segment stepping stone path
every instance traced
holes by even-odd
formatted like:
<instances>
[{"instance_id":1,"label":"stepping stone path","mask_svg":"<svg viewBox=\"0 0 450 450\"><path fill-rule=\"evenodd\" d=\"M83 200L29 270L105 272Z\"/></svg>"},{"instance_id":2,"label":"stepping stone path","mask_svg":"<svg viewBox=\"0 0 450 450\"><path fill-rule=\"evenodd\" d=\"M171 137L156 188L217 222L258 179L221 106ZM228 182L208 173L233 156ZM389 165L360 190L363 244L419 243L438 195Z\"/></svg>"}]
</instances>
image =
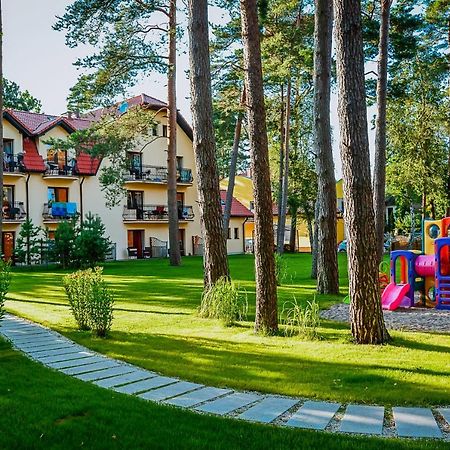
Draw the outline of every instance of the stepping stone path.
<instances>
[{"instance_id":1,"label":"stepping stone path","mask_svg":"<svg viewBox=\"0 0 450 450\"><path fill-rule=\"evenodd\" d=\"M199 412L234 417L244 420L262 423L274 423L281 426L336 432L383 436L395 436L409 438L430 438L443 439L450 442L450 407L433 410L428 408L392 407L393 424L386 425L384 421L385 416L390 418L391 412L382 406L372 406L351 404L342 406L338 403L315 401L238 391L207 386L160 375L101 355L75 343L55 332L44 327L14 316L7 314L0 323L0 334L12 342L15 348L22 351L34 360L48 367L87 382L125 394L136 395L143 399L194 410Z\"/></svg>"}]
</instances>

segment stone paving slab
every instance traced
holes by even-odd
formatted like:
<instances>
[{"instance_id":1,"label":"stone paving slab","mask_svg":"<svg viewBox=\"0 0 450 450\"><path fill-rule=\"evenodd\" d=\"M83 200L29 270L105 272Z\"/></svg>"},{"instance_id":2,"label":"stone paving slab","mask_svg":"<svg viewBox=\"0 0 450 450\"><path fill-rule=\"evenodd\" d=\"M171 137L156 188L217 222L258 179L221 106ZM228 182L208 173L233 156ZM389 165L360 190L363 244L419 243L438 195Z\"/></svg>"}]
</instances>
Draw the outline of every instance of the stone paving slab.
<instances>
[{"instance_id":1,"label":"stone paving slab","mask_svg":"<svg viewBox=\"0 0 450 450\"><path fill-rule=\"evenodd\" d=\"M229 394L233 392L231 389L224 389L212 387L206 387L201 389L181 395L175 398L170 399L165 401L165 403L175 406L183 407L188 408L207 401Z\"/></svg>"},{"instance_id":2,"label":"stone paving slab","mask_svg":"<svg viewBox=\"0 0 450 450\"><path fill-rule=\"evenodd\" d=\"M38 342L26 344L17 345L17 347L24 351L41 348L42 349L52 345L66 345L69 343L67 340L58 338L52 338L45 342Z\"/></svg>"},{"instance_id":3,"label":"stone paving slab","mask_svg":"<svg viewBox=\"0 0 450 450\"><path fill-rule=\"evenodd\" d=\"M155 401L162 401L169 398L178 396L194 390L204 386L200 384L189 382L184 381L180 381L180 382L149 391L139 395L143 399Z\"/></svg>"},{"instance_id":4,"label":"stone paving slab","mask_svg":"<svg viewBox=\"0 0 450 450\"><path fill-rule=\"evenodd\" d=\"M39 356L34 358L43 363L48 364L58 362L62 362L69 361L82 358L90 357L94 355L94 352L84 351L80 351L73 353L66 353L62 354L43 357Z\"/></svg>"},{"instance_id":5,"label":"stone paving slab","mask_svg":"<svg viewBox=\"0 0 450 450\"><path fill-rule=\"evenodd\" d=\"M32 335L23 340L19 340L11 339L11 340L15 346L22 348L23 347L35 346L41 344L46 344L51 342L60 340L59 338L53 335L48 335L36 338L35 339Z\"/></svg>"},{"instance_id":6,"label":"stone paving slab","mask_svg":"<svg viewBox=\"0 0 450 450\"><path fill-rule=\"evenodd\" d=\"M142 370L135 370L128 374L115 376L111 378L103 379L98 381L94 381L94 384L104 388L109 388L139 381L155 377L157 375L154 373Z\"/></svg>"},{"instance_id":7,"label":"stone paving slab","mask_svg":"<svg viewBox=\"0 0 450 450\"><path fill-rule=\"evenodd\" d=\"M239 392L235 392L229 395L206 403L202 405L195 408L196 410L204 412L209 413L220 415L225 415L230 413L240 408L248 405L262 398L262 396L255 394L243 393Z\"/></svg>"},{"instance_id":8,"label":"stone paving slab","mask_svg":"<svg viewBox=\"0 0 450 450\"><path fill-rule=\"evenodd\" d=\"M341 404L333 403L313 401L306 401L300 409L291 416L291 418L287 421L286 425L294 427L318 430L324 430L330 422L338 410Z\"/></svg>"},{"instance_id":9,"label":"stone paving slab","mask_svg":"<svg viewBox=\"0 0 450 450\"><path fill-rule=\"evenodd\" d=\"M19 345L28 343L29 342L33 342L41 340L53 338L53 339L58 337L48 332L47 333L43 332L38 332L40 333L29 333L18 335L14 335L9 338L15 343Z\"/></svg>"},{"instance_id":10,"label":"stone paving slab","mask_svg":"<svg viewBox=\"0 0 450 450\"><path fill-rule=\"evenodd\" d=\"M241 419L265 423L270 423L279 417L299 402L298 400L280 397L269 396L265 398L259 403L253 406L238 416Z\"/></svg>"},{"instance_id":11,"label":"stone paving slab","mask_svg":"<svg viewBox=\"0 0 450 450\"><path fill-rule=\"evenodd\" d=\"M426 408L393 407L393 414L396 425L398 436L403 437L428 438L439 438L443 436L430 409Z\"/></svg>"},{"instance_id":12,"label":"stone paving slab","mask_svg":"<svg viewBox=\"0 0 450 450\"><path fill-rule=\"evenodd\" d=\"M450 408L440 408L442 409L438 409L439 413L443 416L446 422L450 425Z\"/></svg>"},{"instance_id":13,"label":"stone paving slab","mask_svg":"<svg viewBox=\"0 0 450 450\"><path fill-rule=\"evenodd\" d=\"M46 365L55 369L62 369L81 366L85 366L90 364L99 363L107 360L103 357L95 356L87 356L68 361L63 361L51 363L47 363Z\"/></svg>"},{"instance_id":14,"label":"stone paving slab","mask_svg":"<svg viewBox=\"0 0 450 450\"><path fill-rule=\"evenodd\" d=\"M48 345L42 345L37 347L25 348L20 348L20 350L30 355L36 354L36 353L45 351L56 350L60 350L66 348L72 347L74 345L69 342L61 341L54 344Z\"/></svg>"},{"instance_id":15,"label":"stone paving slab","mask_svg":"<svg viewBox=\"0 0 450 450\"><path fill-rule=\"evenodd\" d=\"M340 430L341 432L366 434L381 435L383 430L384 412L384 407L360 405L353 405L348 405L341 423Z\"/></svg>"},{"instance_id":16,"label":"stone paving slab","mask_svg":"<svg viewBox=\"0 0 450 450\"><path fill-rule=\"evenodd\" d=\"M74 367L63 369L60 371L68 375L77 375L89 372L93 372L99 370L115 367L120 365L120 363L114 360L105 359L104 361L92 364Z\"/></svg>"},{"instance_id":17,"label":"stone paving slab","mask_svg":"<svg viewBox=\"0 0 450 450\"><path fill-rule=\"evenodd\" d=\"M134 367L126 365L122 365L115 367L93 372L84 373L76 376L75 377L83 381L91 381L96 382L105 379L113 377L120 376L133 372L135 370Z\"/></svg>"},{"instance_id":18,"label":"stone paving slab","mask_svg":"<svg viewBox=\"0 0 450 450\"><path fill-rule=\"evenodd\" d=\"M27 336L49 335L49 332L46 330L38 328L31 330L20 330L13 328L10 330L3 330L2 328L2 333L6 336L11 339L16 339Z\"/></svg>"},{"instance_id":19,"label":"stone paving slab","mask_svg":"<svg viewBox=\"0 0 450 450\"><path fill-rule=\"evenodd\" d=\"M113 388L117 392L129 394L135 394L153 389L170 384L177 382L178 380L173 378L160 376L157 376L152 378Z\"/></svg>"},{"instance_id":20,"label":"stone paving slab","mask_svg":"<svg viewBox=\"0 0 450 450\"><path fill-rule=\"evenodd\" d=\"M87 351L87 349L83 347L71 344L68 344L64 347L52 350L43 349L33 350L27 352L35 359L39 360L42 358L67 354L76 353L83 351Z\"/></svg>"}]
</instances>

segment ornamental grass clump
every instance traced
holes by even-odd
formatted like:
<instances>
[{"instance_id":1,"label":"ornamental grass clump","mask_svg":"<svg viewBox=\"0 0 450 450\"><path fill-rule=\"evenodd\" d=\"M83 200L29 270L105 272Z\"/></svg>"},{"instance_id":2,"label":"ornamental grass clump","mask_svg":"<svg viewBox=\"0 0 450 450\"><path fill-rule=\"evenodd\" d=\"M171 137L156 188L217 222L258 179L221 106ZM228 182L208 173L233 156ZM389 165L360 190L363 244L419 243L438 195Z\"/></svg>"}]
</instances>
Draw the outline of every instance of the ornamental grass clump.
<instances>
[{"instance_id":1,"label":"ornamental grass clump","mask_svg":"<svg viewBox=\"0 0 450 450\"><path fill-rule=\"evenodd\" d=\"M320 310L319 305L315 298L304 306L300 305L295 297L294 297L292 301L284 303L280 318L280 322L285 326L284 331L285 335L290 336L298 335L310 339L315 339L319 337L317 329L320 325Z\"/></svg>"},{"instance_id":2,"label":"ornamental grass clump","mask_svg":"<svg viewBox=\"0 0 450 450\"><path fill-rule=\"evenodd\" d=\"M4 308L7 292L8 294L10 284L11 274L11 266L10 262L6 262L0 259L0 320L4 314Z\"/></svg>"},{"instance_id":3,"label":"ornamental grass clump","mask_svg":"<svg viewBox=\"0 0 450 450\"><path fill-rule=\"evenodd\" d=\"M92 269L80 270L64 277L63 282L72 312L80 330L91 330L96 335L103 338L111 328L113 317L113 310L114 300L103 277L103 269L99 267Z\"/></svg>"},{"instance_id":4,"label":"ornamental grass clump","mask_svg":"<svg viewBox=\"0 0 450 450\"><path fill-rule=\"evenodd\" d=\"M247 316L248 306L247 297L245 293L241 293L236 285L225 277L221 277L212 287L204 291L199 310L199 316L206 318L213 318L221 320L225 326L231 326L237 321L241 321L245 320Z\"/></svg>"},{"instance_id":5,"label":"ornamental grass clump","mask_svg":"<svg viewBox=\"0 0 450 450\"><path fill-rule=\"evenodd\" d=\"M283 284L287 277L288 272L287 271L287 263L285 258L279 254L275 252L275 271L277 286L281 286Z\"/></svg>"}]
</instances>

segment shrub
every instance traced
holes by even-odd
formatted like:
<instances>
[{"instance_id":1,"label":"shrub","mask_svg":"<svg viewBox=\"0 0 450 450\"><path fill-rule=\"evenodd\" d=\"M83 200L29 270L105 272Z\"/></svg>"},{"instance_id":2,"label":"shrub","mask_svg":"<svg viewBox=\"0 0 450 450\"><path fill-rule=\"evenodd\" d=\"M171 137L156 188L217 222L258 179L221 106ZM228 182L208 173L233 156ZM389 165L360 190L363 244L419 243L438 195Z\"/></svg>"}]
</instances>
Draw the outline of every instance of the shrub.
<instances>
[{"instance_id":1,"label":"shrub","mask_svg":"<svg viewBox=\"0 0 450 450\"><path fill-rule=\"evenodd\" d=\"M29 265L41 262L42 240L41 236L43 231L41 227L34 225L31 219L26 219L21 226L15 247L14 254L17 262L27 264Z\"/></svg>"},{"instance_id":2,"label":"shrub","mask_svg":"<svg viewBox=\"0 0 450 450\"><path fill-rule=\"evenodd\" d=\"M76 225L76 220L75 218L70 221L63 221L59 223L55 231L54 242L52 248L53 254L52 256L55 261L59 261L63 268L66 268L73 263L74 255L76 232L77 234Z\"/></svg>"},{"instance_id":3,"label":"shrub","mask_svg":"<svg viewBox=\"0 0 450 450\"><path fill-rule=\"evenodd\" d=\"M279 254L275 252L275 270L277 286L281 286L282 284L285 280L287 276L287 263L285 258Z\"/></svg>"},{"instance_id":4,"label":"shrub","mask_svg":"<svg viewBox=\"0 0 450 450\"><path fill-rule=\"evenodd\" d=\"M214 318L219 319L223 322L225 326L231 326L237 321L242 321L246 319L248 310L247 295L239 292L239 288L231 281L224 277L222 277L210 288L204 291L199 310L199 316L207 318Z\"/></svg>"},{"instance_id":5,"label":"shrub","mask_svg":"<svg viewBox=\"0 0 450 450\"><path fill-rule=\"evenodd\" d=\"M319 338L317 329L320 325L320 309L315 297L312 301L308 301L306 305L303 307L298 303L295 297L292 302L285 302L282 309L280 322L285 325L285 334L289 336L298 335L311 339Z\"/></svg>"},{"instance_id":6,"label":"shrub","mask_svg":"<svg viewBox=\"0 0 450 450\"><path fill-rule=\"evenodd\" d=\"M10 262L6 262L0 259L0 320L4 314L4 306L7 294L9 289L11 276L10 268L11 266Z\"/></svg>"},{"instance_id":7,"label":"shrub","mask_svg":"<svg viewBox=\"0 0 450 450\"><path fill-rule=\"evenodd\" d=\"M89 311L89 300L92 295L92 270L87 270L85 271L78 271L68 275L63 278L63 283L73 315L77 323L80 330L90 330Z\"/></svg>"},{"instance_id":8,"label":"shrub","mask_svg":"<svg viewBox=\"0 0 450 450\"><path fill-rule=\"evenodd\" d=\"M103 278L103 269L99 267L92 269L81 270L64 277L63 281L67 296L75 319L80 330L87 330L91 329L97 336L104 337L110 329L113 317L113 306L114 302L112 294L109 291L106 283Z\"/></svg>"},{"instance_id":9,"label":"shrub","mask_svg":"<svg viewBox=\"0 0 450 450\"><path fill-rule=\"evenodd\" d=\"M112 295L108 288L106 283L103 278L103 269L97 266L92 272L92 296L89 302L89 313L90 327L97 336L101 337L105 337L108 331L110 330L113 318L113 310L114 300Z\"/></svg>"}]
</instances>

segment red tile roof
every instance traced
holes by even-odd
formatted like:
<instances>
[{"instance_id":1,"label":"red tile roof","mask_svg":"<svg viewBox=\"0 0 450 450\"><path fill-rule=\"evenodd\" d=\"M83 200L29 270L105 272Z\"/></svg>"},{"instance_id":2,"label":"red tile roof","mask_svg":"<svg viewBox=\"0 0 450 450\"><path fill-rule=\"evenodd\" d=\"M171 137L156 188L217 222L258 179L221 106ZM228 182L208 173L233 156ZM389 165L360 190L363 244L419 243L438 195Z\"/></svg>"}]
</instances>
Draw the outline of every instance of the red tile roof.
<instances>
[{"instance_id":1,"label":"red tile roof","mask_svg":"<svg viewBox=\"0 0 450 450\"><path fill-rule=\"evenodd\" d=\"M23 148L24 152L23 159L23 163L27 171L32 172L45 172L45 165L42 156L38 152L35 140L33 138L25 137L23 139Z\"/></svg>"},{"instance_id":2,"label":"red tile roof","mask_svg":"<svg viewBox=\"0 0 450 450\"><path fill-rule=\"evenodd\" d=\"M233 197L232 201L231 210L231 217L253 217L253 213L240 202L237 199ZM225 190L221 190L220 193L221 198L222 202L222 213L224 210L227 193Z\"/></svg>"},{"instance_id":3,"label":"red tile roof","mask_svg":"<svg viewBox=\"0 0 450 450\"><path fill-rule=\"evenodd\" d=\"M95 175L99 168L101 161L100 159L92 157L86 153L82 152L77 155L76 161L76 173L80 175Z\"/></svg>"}]
</instances>

